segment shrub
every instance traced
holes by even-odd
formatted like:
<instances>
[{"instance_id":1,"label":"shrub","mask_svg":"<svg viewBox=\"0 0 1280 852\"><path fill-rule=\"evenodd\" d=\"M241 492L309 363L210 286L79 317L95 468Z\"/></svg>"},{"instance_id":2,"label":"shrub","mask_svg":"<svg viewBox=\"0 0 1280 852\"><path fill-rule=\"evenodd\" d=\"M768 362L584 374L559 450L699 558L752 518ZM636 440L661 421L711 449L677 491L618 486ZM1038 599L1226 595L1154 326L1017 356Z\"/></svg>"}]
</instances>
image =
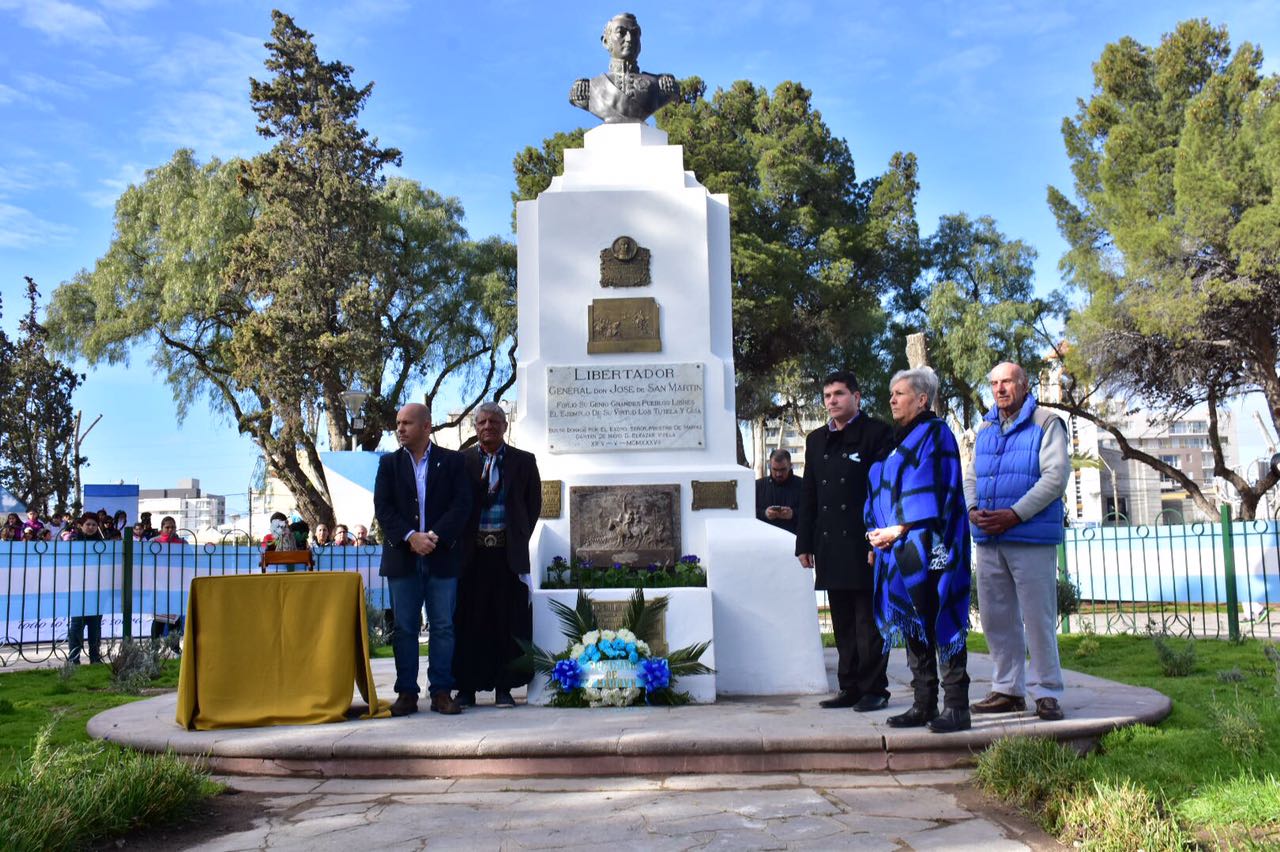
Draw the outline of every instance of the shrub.
<instances>
[{"instance_id":1,"label":"shrub","mask_svg":"<svg viewBox=\"0 0 1280 852\"><path fill-rule=\"evenodd\" d=\"M1027 737L1000 739L978 757L975 778L980 786L1002 799L1028 809L1043 807L1058 795L1080 783L1084 776L1084 761L1073 750L1050 739Z\"/></svg>"},{"instance_id":2,"label":"shrub","mask_svg":"<svg viewBox=\"0 0 1280 852\"><path fill-rule=\"evenodd\" d=\"M1149 792L1127 781L1115 782L1094 781L1068 793L1063 797L1057 810L1058 839L1083 849L1100 850L1159 852L1192 848L1191 839L1175 819L1164 814Z\"/></svg>"},{"instance_id":3,"label":"shrub","mask_svg":"<svg viewBox=\"0 0 1280 852\"><path fill-rule=\"evenodd\" d=\"M679 587L706 587L705 568L695 554L682 555L674 564L660 564L636 565L620 563L598 566L589 561L576 557L570 562L559 555L547 566L541 588L546 589L666 588Z\"/></svg>"},{"instance_id":4,"label":"shrub","mask_svg":"<svg viewBox=\"0 0 1280 852\"><path fill-rule=\"evenodd\" d=\"M1101 645L1096 636L1096 628L1092 622L1087 622L1083 627L1084 638L1081 639L1076 648L1075 655L1080 658L1086 658L1096 654L1101 650Z\"/></svg>"},{"instance_id":5,"label":"shrub","mask_svg":"<svg viewBox=\"0 0 1280 852\"><path fill-rule=\"evenodd\" d=\"M1262 646L1264 655L1274 666L1275 692L1276 699L1280 699L1280 646L1275 643L1267 643Z\"/></svg>"},{"instance_id":6,"label":"shrub","mask_svg":"<svg viewBox=\"0 0 1280 852\"><path fill-rule=\"evenodd\" d=\"M1155 636L1152 640L1161 669L1166 677L1184 677L1190 675L1194 670L1196 659L1196 650L1194 640L1187 640L1182 649L1178 649L1172 645L1162 636Z\"/></svg>"},{"instance_id":7,"label":"shrub","mask_svg":"<svg viewBox=\"0 0 1280 852\"><path fill-rule=\"evenodd\" d=\"M369 651L373 651L388 644L390 637L390 630L387 623L386 613L383 608L375 606L373 602L366 597L365 604Z\"/></svg>"},{"instance_id":8,"label":"shrub","mask_svg":"<svg viewBox=\"0 0 1280 852\"><path fill-rule=\"evenodd\" d=\"M1081 600L1079 587L1070 578L1065 572L1060 572L1057 581L1057 608L1059 617L1067 616L1079 612Z\"/></svg>"},{"instance_id":9,"label":"shrub","mask_svg":"<svg viewBox=\"0 0 1280 852\"><path fill-rule=\"evenodd\" d=\"M0 837L4 848L17 851L76 848L150 824L167 821L188 813L197 800L218 790L203 772L171 754L154 757L100 742L58 747L51 746L52 722L39 732L31 756L21 764L15 777L0 783Z\"/></svg>"},{"instance_id":10,"label":"shrub","mask_svg":"<svg viewBox=\"0 0 1280 852\"><path fill-rule=\"evenodd\" d=\"M114 658L111 662L111 684L114 689L127 694L137 694L161 673L165 656L165 643L161 638L147 640L126 640L120 645Z\"/></svg>"},{"instance_id":11,"label":"shrub","mask_svg":"<svg viewBox=\"0 0 1280 852\"><path fill-rule=\"evenodd\" d=\"M1238 683L1245 680L1245 675L1237 665L1232 668L1227 670L1221 670L1217 672L1217 677L1220 682L1225 683Z\"/></svg>"},{"instance_id":12,"label":"shrub","mask_svg":"<svg viewBox=\"0 0 1280 852\"><path fill-rule=\"evenodd\" d=\"M1215 695L1211 708L1214 727L1224 748L1239 759L1245 759L1259 752L1266 742L1266 733L1255 711L1247 703L1241 702L1237 687L1236 700L1232 706L1220 703Z\"/></svg>"}]
</instances>

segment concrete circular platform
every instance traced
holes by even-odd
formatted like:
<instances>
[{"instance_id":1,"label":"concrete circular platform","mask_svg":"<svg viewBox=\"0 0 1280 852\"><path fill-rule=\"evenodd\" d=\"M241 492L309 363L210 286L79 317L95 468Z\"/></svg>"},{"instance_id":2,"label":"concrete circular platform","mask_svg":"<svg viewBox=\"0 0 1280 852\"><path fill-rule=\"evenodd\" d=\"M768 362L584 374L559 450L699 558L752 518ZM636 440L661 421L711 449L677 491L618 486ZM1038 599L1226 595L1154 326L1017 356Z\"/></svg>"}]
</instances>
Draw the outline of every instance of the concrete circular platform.
<instances>
[{"instance_id":1,"label":"concrete circular platform","mask_svg":"<svg viewBox=\"0 0 1280 852\"><path fill-rule=\"evenodd\" d=\"M969 766L990 743L1008 736L1046 736L1086 749L1112 729L1136 723L1156 724L1171 712L1171 701L1160 692L1066 671L1065 721L1043 723L1031 713L975 716L972 730L955 734L934 734L925 729L890 729L884 720L910 706L909 672L901 649L891 653L889 672L892 695L888 709L871 713L820 709L813 695L723 698L712 705L587 710L521 706L511 710L484 705L493 696L480 694L481 705L453 718L424 711L410 717L329 724L189 732L175 724L176 694L168 694L106 710L88 722L89 735L142 750L204 758L213 772L232 774L326 777L423 777L611 775L802 771L896 771ZM978 699L989 691L991 663L986 655L970 654L971 698ZM375 660L374 673L379 695L392 696L393 661ZM834 666L834 651L827 651L828 674Z\"/></svg>"}]
</instances>

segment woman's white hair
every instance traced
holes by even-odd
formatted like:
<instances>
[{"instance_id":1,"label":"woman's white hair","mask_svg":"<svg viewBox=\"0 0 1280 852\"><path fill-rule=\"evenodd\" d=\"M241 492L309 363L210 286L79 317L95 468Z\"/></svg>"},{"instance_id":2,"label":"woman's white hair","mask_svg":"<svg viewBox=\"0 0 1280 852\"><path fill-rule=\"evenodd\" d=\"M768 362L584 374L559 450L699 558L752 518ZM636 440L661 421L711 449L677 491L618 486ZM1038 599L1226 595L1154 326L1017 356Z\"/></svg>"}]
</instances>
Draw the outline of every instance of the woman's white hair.
<instances>
[{"instance_id":1,"label":"woman's white hair","mask_svg":"<svg viewBox=\"0 0 1280 852\"><path fill-rule=\"evenodd\" d=\"M926 366L899 371L894 374L890 383L891 388L901 381L906 381L915 394L926 394L928 408L934 408L939 388L939 381L935 372Z\"/></svg>"}]
</instances>

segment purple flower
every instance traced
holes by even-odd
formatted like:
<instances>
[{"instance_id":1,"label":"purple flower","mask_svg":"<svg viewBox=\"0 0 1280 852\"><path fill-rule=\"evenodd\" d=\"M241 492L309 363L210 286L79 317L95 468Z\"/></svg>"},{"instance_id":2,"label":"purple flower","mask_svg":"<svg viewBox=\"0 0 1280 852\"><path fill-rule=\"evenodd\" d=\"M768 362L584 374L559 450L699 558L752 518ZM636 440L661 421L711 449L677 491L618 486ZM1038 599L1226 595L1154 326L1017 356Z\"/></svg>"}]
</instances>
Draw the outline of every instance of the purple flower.
<instances>
[{"instance_id":1,"label":"purple flower","mask_svg":"<svg viewBox=\"0 0 1280 852\"><path fill-rule=\"evenodd\" d=\"M616 562L612 564L613 570L623 570L626 568L622 563Z\"/></svg>"},{"instance_id":2,"label":"purple flower","mask_svg":"<svg viewBox=\"0 0 1280 852\"><path fill-rule=\"evenodd\" d=\"M693 565L696 565L700 563L699 557L696 555L690 554L681 556L680 561L686 563Z\"/></svg>"},{"instance_id":3,"label":"purple flower","mask_svg":"<svg viewBox=\"0 0 1280 852\"><path fill-rule=\"evenodd\" d=\"M656 572L660 570L660 566L656 563L651 562L648 565L646 570L650 573Z\"/></svg>"}]
</instances>

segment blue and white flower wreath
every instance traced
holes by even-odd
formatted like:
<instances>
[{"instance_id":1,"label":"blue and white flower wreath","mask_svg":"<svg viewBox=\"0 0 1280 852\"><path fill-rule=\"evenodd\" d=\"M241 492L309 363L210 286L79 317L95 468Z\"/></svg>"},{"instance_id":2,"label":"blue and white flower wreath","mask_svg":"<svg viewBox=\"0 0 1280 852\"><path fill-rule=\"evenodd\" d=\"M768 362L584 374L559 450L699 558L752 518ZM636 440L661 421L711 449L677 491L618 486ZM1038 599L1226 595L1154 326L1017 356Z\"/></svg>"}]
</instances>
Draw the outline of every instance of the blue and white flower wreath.
<instances>
[{"instance_id":1,"label":"blue and white flower wreath","mask_svg":"<svg viewBox=\"0 0 1280 852\"><path fill-rule=\"evenodd\" d=\"M574 707L627 706L638 703L673 705L688 703L691 696L675 689L678 676L708 674L714 671L698 660L712 643L703 642L673 651L664 658L651 656L649 643L664 615L669 601L665 596L646 603L642 589L637 589L630 600L622 627L616 630L600 630L589 596L580 589L574 609L554 600L549 604L560 620L562 631L570 645L554 657L531 643L522 643L526 652L524 662L548 678L548 686L554 690L551 706Z\"/></svg>"}]
</instances>

